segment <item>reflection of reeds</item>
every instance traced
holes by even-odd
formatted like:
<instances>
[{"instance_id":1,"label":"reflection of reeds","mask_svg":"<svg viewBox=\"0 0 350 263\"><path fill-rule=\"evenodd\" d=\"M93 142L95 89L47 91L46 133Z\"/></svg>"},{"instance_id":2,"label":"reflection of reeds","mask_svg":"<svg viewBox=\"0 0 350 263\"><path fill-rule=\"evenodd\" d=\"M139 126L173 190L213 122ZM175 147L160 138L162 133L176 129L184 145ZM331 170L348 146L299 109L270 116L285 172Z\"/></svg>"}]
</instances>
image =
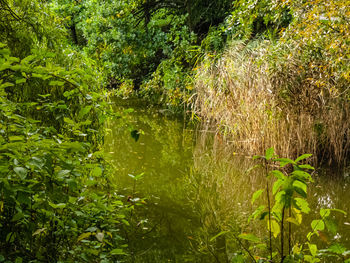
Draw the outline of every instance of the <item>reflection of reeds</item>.
<instances>
[{"instance_id":1,"label":"reflection of reeds","mask_svg":"<svg viewBox=\"0 0 350 263\"><path fill-rule=\"evenodd\" d=\"M248 47L240 41L231 45L223 56L216 62L207 59L199 70L196 77L196 85L197 97L194 103L197 113L217 125L217 130L223 133L235 146L236 151L251 155L263 153L267 147L273 147L278 154L288 157L295 157L304 153L313 153L316 161L326 157L329 162L344 164L349 153L350 123L350 108L346 93L347 89L342 93L339 91L344 90L344 83L322 75L322 70L315 67L309 67L298 56L300 50L284 44L276 46L263 42L257 44L253 47Z\"/></svg>"},{"instance_id":2,"label":"reflection of reeds","mask_svg":"<svg viewBox=\"0 0 350 263\"><path fill-rule=\"evenodd\" d=\"M207 125L199 134L194 152L194 166L188 177L188 187L195 211L201 220L201 228L193 235L196 242L196 247L202 253L210 253L217 257L224 251L221 246L225 246L226 256L243 249L234 237L243 232L252 233L268 242L268 229L265 221L257 219L247 223L247 219L258 206L267 202L266 197L262 194L262 199L255 202L252 207L251 202L251 197L256 190L266 188L266 180L265 173L261 168L250 170L258 163L249 158L232 154L234 148L227 146L219 134L213 133ZM310 230L311 221L320 218L319 213L320 208L339 208L349 213L347 202L349 193L347 180L337 181L332 173L327 172L308 187L308 200L311 210L310 215L304 215L302 225L298 226L293 225L291 245L305 241L306 235ZM341 214L336 213L342 244L349 245L348 229L344 223L347 219ZM220 241L210 239L222 231L228 231ZM320 239L313 240L321 249L328 244ZM255 254L268 256L266 250L260 251L252 249ZM272 245L276 246L279 238L273 238ZM334 239L328 233L327 242ZM275 170L279 167L269 167ZM270 187L274 178L271 178ZM218 262L225 262L223 259Z\"/></svg>"},{"instance_id":3,"label":"reflection of reeds","mask_svg":"<svg viewBox=\"0 0 350 263\"><path fill-rule=\"evenodd\" d=\"M223 258L224 251L228 254L231 252L237 251L239 247L232 235L239 233L245 228L247 219L253 210L250 204L251 196L253 192L261 187L264 182L264 178L263 173L250 173L249 175L245 173L252 164L250 160L244 157L233 156L231 149L222 144L221 137L205 132L198 137L197 146L194 151L194 166L188 178L191 192L191 200L195 209L201 220L201 229L196 236L197 245L202 252L212 253L213 257L217 257L217 262L226 262ZM230 230L228 234L211 241L210 239L222 231Z\"/></svg>"}]
</instances>

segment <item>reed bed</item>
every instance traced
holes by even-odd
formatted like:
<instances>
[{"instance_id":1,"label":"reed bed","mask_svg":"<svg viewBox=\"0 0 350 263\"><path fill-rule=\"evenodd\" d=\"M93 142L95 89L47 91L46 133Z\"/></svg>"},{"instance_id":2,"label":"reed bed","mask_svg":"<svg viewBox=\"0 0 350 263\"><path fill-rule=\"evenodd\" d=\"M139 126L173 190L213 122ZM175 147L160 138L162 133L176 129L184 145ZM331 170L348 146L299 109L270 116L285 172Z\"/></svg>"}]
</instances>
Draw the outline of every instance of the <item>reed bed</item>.
<instances>
[{"instance_id":1,"label":"reed bed","mask_svg":"<svg viewBox=\"0 0 350 263\"><path fill-rule=\"evenodd\" d=\"M231 143L237 152L248 155L262 154L267 147L273 147L279 155L292 158L304 153L313 153L314 163L325 162L342 166L346 165L349 158L350 132L349 83L340 78L333 72L326 72L322 64L310 57L306 57L300 47L295 43L272 43L268 41L257 41L247 44L241 40L231 44L220 58L207 57L197 71L195 82L196 95L193 101L194 112L199 116L216 127L216 132L222 134L227 142Z\"/></svg>"}]
</instances>

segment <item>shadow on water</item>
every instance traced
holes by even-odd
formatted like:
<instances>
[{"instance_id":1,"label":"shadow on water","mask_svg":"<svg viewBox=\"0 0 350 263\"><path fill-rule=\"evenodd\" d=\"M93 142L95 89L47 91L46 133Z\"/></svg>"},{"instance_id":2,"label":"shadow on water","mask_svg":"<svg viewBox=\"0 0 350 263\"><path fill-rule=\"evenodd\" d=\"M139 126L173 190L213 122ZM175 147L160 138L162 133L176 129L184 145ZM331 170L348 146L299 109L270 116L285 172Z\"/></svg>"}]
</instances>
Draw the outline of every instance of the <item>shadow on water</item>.
<instances>
[{"instance_id":1,"label":"shadow on water","mask_svg":"<svg viewBox=\"0 0 350 263\"><path fill-rule=\"evenodd\" d=\"M126 232L131 262L227 262L239 247L233 233L251 232L264 234L266 227L259 222L248 225L247 219L254 209L251 205L250 200L253 192L262 187L265 179L259 171L252 173L246 172L253 164L251 159L234 153L223 141L221 137L205 129L201 130L185 123L182 118L166 117L162 111L135 107L135 111L124 116L123 121L117 120L109 123L110 132L105 141L105 151L109 153L110 160L115 170L115 177L110 179L116 181L130 207L129 221L130 225ZM331 175L316 176L315 185L309 188L309 201L312 211L317 211L323 207L335 207L349 212L350 188L347 178L332 179ZM326 237L320 244L320 248L336 238L349 248L350 244L350 232L349 219L339 216L340 227L338 235ZM312 219L317 217L316 212L307 217L305 226L309 226ZM295 241L299 238L300 233L306 233L311 230L305 228L296 234ZM212 238L223 230L230 232L215 239ZM131 131L137 131L138 137L131 136ZM139 180L131 178L143 174ZM330 175L330 170L321 172Z\"/></svg>"}]
</instances>

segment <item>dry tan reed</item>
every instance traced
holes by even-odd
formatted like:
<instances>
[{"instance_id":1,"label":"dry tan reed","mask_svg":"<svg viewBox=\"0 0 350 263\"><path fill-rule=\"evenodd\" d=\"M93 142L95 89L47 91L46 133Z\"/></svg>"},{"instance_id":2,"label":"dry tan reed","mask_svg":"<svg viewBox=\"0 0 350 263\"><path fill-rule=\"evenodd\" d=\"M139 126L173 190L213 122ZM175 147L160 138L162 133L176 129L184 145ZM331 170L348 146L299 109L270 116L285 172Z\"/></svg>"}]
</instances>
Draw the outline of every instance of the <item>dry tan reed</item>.
<instances>
[{"instance_id":1,"label":"dry tan reed","mask_svg":"<svg viewBox=\"0 0 350 263\"><path fill-rule=\"evenodd\" d=\"M263 153L267 147L273 147L279 155L292 158L303 153L314 153L314 161L325 161L342 165L346 164L349 156L350 118L349 104L344 83L337 83L334 76L323 76L321 71L313 63L302 61L300 49L297 45L280 44L277 46L265 41L248 46L243 42L234 42L217 61L208 58L203 63L197 73L195 84L196 94L194 105L195 112L204 119L216 125L217 131L223 133L226 139L234 145L237 152L251 155ZM345 90L342 95L339 90Z\"/></svg>"}]
</instances>

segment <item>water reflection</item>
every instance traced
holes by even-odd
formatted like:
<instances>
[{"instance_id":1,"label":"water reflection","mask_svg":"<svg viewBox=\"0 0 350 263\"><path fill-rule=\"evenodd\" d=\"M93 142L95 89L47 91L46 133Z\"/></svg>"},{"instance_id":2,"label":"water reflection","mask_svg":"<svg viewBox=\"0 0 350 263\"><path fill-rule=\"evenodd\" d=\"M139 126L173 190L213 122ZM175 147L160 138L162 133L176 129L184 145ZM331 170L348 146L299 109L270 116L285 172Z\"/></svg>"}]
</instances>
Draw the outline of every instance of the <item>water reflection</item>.
<instances>
[{"instance_id":1,"label":"water reflection","mask_svg":"<svg viewBox=\"0 0 350 263\"><path fill-rule=\"evenodd\" d=\"M116 181L122 190L121 192L132 206L137 198L144 198L144 204L131 211L128 220L132 223L126 232L132 262L228 262L234 253L241 249L234 235L243 231L264 235L266 227L260 222L248 224L247 219L254 209L251 205L250 200L253 192L264 186L265 178L261 171L247 172L254 164L250 158L234 154L232 149L224 144L223 139L206 129L198 129L194 133L194 127L184 123L182 119L165 116L156 110L149 111L137 108L134 112L127 114L122 120L117 120L109 124L110 132L106 139L106 150L115 169L115 177L111 179ZM317 211L321 208L336 207L350 212L348 203L350 199L349 182L345 179L333 180L331 176L316 176L316 184L310 188L308 195L312 210ZM325 241L320 241L321 246L335 239L350 247L350 227L347 219L339 213L336 218L340 223L339 234L326 237ZM312 212L306 220L305 229L300 229L294 237L295 242L308 232L311 219L317 217L316 212ZM139 130L140 136L137 141L129 135L132 130ZM134 176L144 173L142 179L135 181L130 174ZM230 232L213 239L213 237L224 230Z\"/></svg>"}]
</instances>

